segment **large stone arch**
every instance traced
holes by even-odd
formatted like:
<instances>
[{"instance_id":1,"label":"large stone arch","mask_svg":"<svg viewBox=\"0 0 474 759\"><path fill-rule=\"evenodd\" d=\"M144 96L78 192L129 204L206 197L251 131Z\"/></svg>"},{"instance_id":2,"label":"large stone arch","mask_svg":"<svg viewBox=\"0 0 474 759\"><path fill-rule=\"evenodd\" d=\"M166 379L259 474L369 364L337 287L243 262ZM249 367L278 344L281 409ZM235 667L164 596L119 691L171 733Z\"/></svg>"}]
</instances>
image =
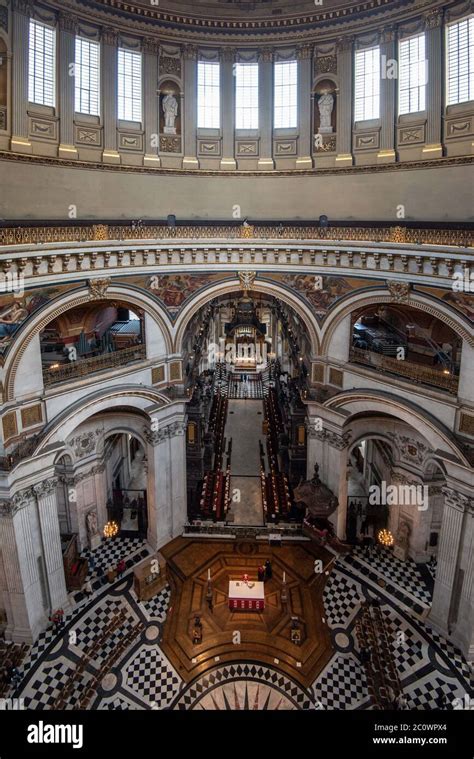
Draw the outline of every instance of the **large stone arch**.
<instances>
[{"instance_id":1,"label":"large stone arch","mask_svg":"<svg viewBox=\"0 0 474 759\"><path fill-rule=\"evenodd\" d=\"M14 400L15 377L21 360L32 339L37 335L54 319L61 314L83 304L93 301L89 288L80 287L56 298L41 308L26 320L15 336L9 348L4 367L5 377L5 401ZM166 347L167 353L172 354L172 328L167 314L157 301L139 289L132 286L127 286L111 284L100 300L115 301L119 298L144 310L153 320L161 330Z\"/></svg>"},{"instance_id":2,"label":"large stone arch","mask_svg":"<svg viewBox=\"0 0 474 759\"><path fill-rule=\"evenodd\" d=\"M147 409L151 410L157 407L169 404L170 400L151 387L132 385L124 385L92 393L73 404L46 426L41 435L41 440L35 452L35 456L48 447L64 441L69 438L74 431L93 416L103 411L116 408L122 410L125 406L132 414L134 410L148 413Z\"/></svg>"},{"instance_id":3,"label":"large stone arch","mask_svg":"<svg viewBox=\"0 0 474 759\"><path fill-rule=\"evenodd\" d=\"M407 306L427 312L446 324L473 348L474 346L474 335L471 322L456 310L427 295L414 291L410 291L408 299L404 301L395 301L388 289L384 288L378 288L370 291L364 290L358 293L348 295L340 300L336 306L329 313L323 325L321 332L321 355L330 355L332 338L336 329L343 319L359 308L376 304L394 304Z\"/></svg>"},{"instance_id":4,"label":"large stone arch","mask_svg":"<svg viewBox=\"0 0 474 759\"><path fill-rule=\"evenodd\" d=\"M392 394L376 390L354 390L342 392L325 402L324 407L347 414L347 419L344 426L348 428L351 424L351 420L355 415L372 414L388 415L403 421L425 438L434 452L436 458L452 460L470 469L470 465L464 454L460 449L452 433L434 417L414 403L407 400L403 401Z\"/></svg>"},{"instance_id":5,"label":"large stone arch","mask_svg":"<svg viewBox=\"0 0 474 759\"><path fill-rule=\"evenodd\" d=\"M321 331L316 319L308 307L303 304L301 300L286 289L277 284L256 279L252 286L252 292L267 294L279 299L291 307L303 321L307 329L311 342L311 349L312 357L318 356L320 351L320 343ZM242 290L242 285L239 279L235 278L219 283L200 291L196 296L191 299L180 314L175 326L175 330L173 346L175 353L181 353L184 333L189 322L199 309L218 296Z\"/></svg>"}]
</instances>

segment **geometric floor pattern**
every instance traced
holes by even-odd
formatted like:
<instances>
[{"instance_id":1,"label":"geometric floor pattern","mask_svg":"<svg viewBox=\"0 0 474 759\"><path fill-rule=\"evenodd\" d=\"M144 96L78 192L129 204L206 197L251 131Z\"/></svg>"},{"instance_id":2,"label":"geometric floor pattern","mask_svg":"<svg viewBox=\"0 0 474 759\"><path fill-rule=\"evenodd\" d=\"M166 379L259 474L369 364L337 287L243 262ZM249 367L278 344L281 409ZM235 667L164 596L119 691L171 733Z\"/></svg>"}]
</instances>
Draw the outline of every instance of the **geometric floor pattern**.
<instances>
[{"instance_id":1,"label":"geometric floor pattern","mask_svg":"<svg viewBox=\"0 0 474 759\"><path fill-rule=\"evenodd\" d=\"M92 702L93 708L112 710L155 709L233 709L346 709L372 709L355 634L355 624L361 610L361 601L377 598L388 629L392 652L408 708L420 710L453 708L453 701L470 693L471 668L456 649L424 621L429 593L416 567L382 557L338 557L324 590L325 613L335 652L315 682L306 690L274 667L248 661L226 662L186 685L160 649L163 625L169 608L170 590L167 585L154 599L140 604L133 591L131 566L150 550L140 541L133 541L115 546L116 550L94 557L105 565L127 555L127 572L115 584L97 585L91 599L82 598L66 616L64 631L58 635L49 630L43 633L32 648L28 659L21 669L24 679L16 690L6 695L25 698L25 707L39 710L51 708L65 682L70 680L84 650L98 641L106 625L121 610L126 611L119 627L95 649L95 657L75 683L69 706L70 709L87 687L88 680L96 673L133 625L141 623L140 629L124 650L122 656L104 678ZM416 598L425 615L416 614L406 598L394 595L400 588ZM375 581L382 573L387 581L383 588ZM74 645L70 643L70 630L76 634Z\"/></svg>"}]
</instances>

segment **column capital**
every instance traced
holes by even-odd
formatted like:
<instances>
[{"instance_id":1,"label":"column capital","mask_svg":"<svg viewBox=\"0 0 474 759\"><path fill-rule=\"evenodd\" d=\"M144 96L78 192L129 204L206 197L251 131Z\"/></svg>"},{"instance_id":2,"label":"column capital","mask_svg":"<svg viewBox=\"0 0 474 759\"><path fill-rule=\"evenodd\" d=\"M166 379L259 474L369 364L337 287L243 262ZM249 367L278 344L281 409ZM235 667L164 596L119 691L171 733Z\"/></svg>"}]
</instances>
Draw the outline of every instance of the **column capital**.
<instances>
[{"instance_id":1,"label":"column capital","mask_svg":"<svg viewBox=\"0 0 474 759\"><path fill-rule=\"evenodd\" d=\"M388 26L383 28L380 32L379 36L379 40L380 44L385 44L390 43L395 41L397 34L397 26Z\"/></svg>"},{"instance_id":2,"label":"column capital","mask_svg":"<svg viewBox=\"0 0 474 759\"><path fill-rule=\"evenodd\" d=\"M442 491L445 496L445 504L454 509L463 513L469 510L471 513L474 506L474 500L446 485L442 489Z\"/></svg>"},{"instance_id":3,"label":"column capital","mask_svg":"<svg viewBox=\"0 0 474 759\"><path fill-rule=\"evenodd\" d=\"M341 434L325 429L319 429L307 419L306 428L308 437L317 439L323 442L327 442L330 446L335 448L338 450L344 450L349 446L351 439L351 433L347 431Z\"/></svg>"},{"instance_id":4,"label":"column capital","mask_svg":"<svg viewBox=\"0 0 474 759\"><path fill-rule=\"evenodd\" d=\"M60 30L74 34L77 30L78 24L78 18L74 14L62 11L58 15L58 25Z\"/></svg>"},{"instance_id":5,"label":"column capital","mask_svg":"<svg viewBox=\"0 0 474 759\"><path fill-rule=\"evenodd\" d=\"M169 424L161 426L156 431L150 430L146 427L144 429L144 435L148 442L154 447L167 439L177 436L184 436L186 429L186 422L173 422Z\"/></svg>"},{"instance_id":6,"label":"column capital","mask_svg":"<svg viewBox=\"0 0 474 759\"><path fill-rule=\"evenodd\" d=\"M144 53L157 56L160 54L160 48L161 48L159 39L154 38L144 38L142 41L142 48Z\"/></svg>"},{"instance_id":7,"label":"column capital","mask_svg":"<svg viewBox=\"0 0 474 759\"><path fill-rule=\"evenodd\" d=\"M348 35L339 37L336 41L336 49L339 51L347 51L352 49L354 42L354 36Z\"/></svg>"},{"instance_id":8,"label":"column capital","mask_svg":"<svg viewBox=\"0 0 474 759\"><path fill-rule=\"evenodd\" d=\"M186 46L183 50L183 56L184 60L193 61L197 61L198 59L198 47L194 45L188 45L190 46Z\"/></svg>"},{"instance_id":9,"label":"column capital","mask_svg":"<svg viewBox=\"0 0 474 759\"><path fill-rule=\"evenodd\" d=\"M220 58L222 62L233 63L235 62L236 54L236 50L233 48L222 48L220 51Z\"/></svg>"},{"instance_id":10,"label":"column capital","mask_svg":"<svg viewBox=\"0 0 474 759\"><path fill-rule=\"evenodd\" d=\"M28 507L34 498L34 492L32 488L26 488L14 494L11 499L11 515L13 516L21 509Z\"/></svg>"},{"instance_id":11,"label":"column capital","mask_svg":"<svg viewBox=\"0 0 474 759\"><path fill-rule=\"evenodd\" d=\"M265 63L269 63L273 62L274 56L274 48L262 48L258 50L257 58L259 62Z\"/></svg>"},{"instance_id":12,"label":"column capital","mask_svg":"<svg viewBox=\"0 0 474 759\"><path fill-rule=\"evenodd\" d=\"M101 30L101 38L103 43L112 46L116 46L118 42L118 36L119 38L118 32L116 29L108 27L103 27Z\"/></svg>"},{"instance_id":13,"label":"column capital","mask_svg":"<svg viewBox=\"0 0 474 759\"><path fill-rule=\"evenodd\" d=\"M443 20L443 11L440 9L433 9L426 13L423 17L426 30L434 29L442 26Z\"/></svg>"},{"instance_id":14,"label":"column capital","mask_svg":"<svg viewBox=\"0 0 474 759\"><path fill-rule=\"evenodd\" d=\"M304 43L306 44L298 45L296 54L298 60L304 60L311 59L313 52L313 44Z\"/></svg>"},{"instance_id":15,"label":"column capital","mask_svg":"<svg viewBox=\"0 0 474 759\"><path fill-rule=\"evenodd\" d=\"M33 14L33 4L32 0L12 0L12 8L13 12L19 13L30 16Z\"/></svg>"},{"instance_id":16,"label":"column capital","mask_svg":"<svg viewBox=\"0 0 474 759\"><path fill-rule=\"evenodd\" d=\"M58 478L51 478L43 481L33 486L34 493L38 499L51 494L57 488L58 482Z\"/></svg>"}]
</instances>

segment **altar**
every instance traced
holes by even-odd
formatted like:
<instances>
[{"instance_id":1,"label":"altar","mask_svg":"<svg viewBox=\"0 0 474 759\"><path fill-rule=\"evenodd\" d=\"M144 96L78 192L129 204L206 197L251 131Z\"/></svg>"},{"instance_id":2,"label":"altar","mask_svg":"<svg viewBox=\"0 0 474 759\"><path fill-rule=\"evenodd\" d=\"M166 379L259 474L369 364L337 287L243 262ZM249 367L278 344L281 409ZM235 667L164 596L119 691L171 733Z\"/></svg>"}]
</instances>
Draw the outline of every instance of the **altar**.
<instances>
[{"instance_id":1,"label":"altar","mask_svg":"<svg viewBox=\"0 0 474 759\"><path fill-rule=\"evenodd\" d=\"M233 611L238 610L262 611L265 607L264 586L264 582L254 581L245 581L241 580L235 581L231 580L229 583L229 593L228 597L229 609Z\"/></svg>"}]
</instances>

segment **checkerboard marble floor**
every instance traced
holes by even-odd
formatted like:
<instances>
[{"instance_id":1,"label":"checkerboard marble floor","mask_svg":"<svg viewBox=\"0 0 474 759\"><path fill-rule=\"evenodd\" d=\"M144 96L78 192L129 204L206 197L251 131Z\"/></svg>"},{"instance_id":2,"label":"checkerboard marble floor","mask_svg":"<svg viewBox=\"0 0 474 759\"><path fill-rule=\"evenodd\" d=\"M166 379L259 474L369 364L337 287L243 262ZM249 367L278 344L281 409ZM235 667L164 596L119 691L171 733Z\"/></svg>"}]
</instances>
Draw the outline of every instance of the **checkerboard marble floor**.
<instances>
[{"instance_id":1,"label":"checkerboard marble floor","mask_svg":"<svg viewBox=\"0 0 474 759\"><path fill-rule=\"evenodd\" d=\"M331 632L335 653L308 691L293 681L274 668L252 662L225 663L190 684L185 684L161 651L160 641L170 602L170 587L166 587L150 601L138 602L132 587L132 566L150 552L143 541L133 541L109 547L103 561L113 561L126 554L128 568L123 578L113 584L97 585L92 598L80 598L65 617L65 627L59 635L48 630L39 637L22 669L23 681L11 696L23 697L28 708L43 710L52 708L63 686L72 676L85 650L96 644L93 657L76 683L67 708L72 708L84 691L90 678L103 669L104 675L91 709L212 709L245 708L251 702L258 709L371 709L367 685L354 630L363 600L378 599L390 635L392 652L408 707L414 709L452 708L453 701L469 693L471 668L456 649L426 623L407 603L392 594L405 579L415 584L416 567L407 566L405 575L397 564L391 569L385 560L376 566L394 581L382 587L377 583L378 574L370 575L364 567L364 558L339 557L327 582L324 594L325 618ZM127 633L140 623L139 631L131 639L111 671L106 668L107 659ZM103 640L104 628L121 610L124 614L119 627Z\"/></svg>"}]
</instances>

